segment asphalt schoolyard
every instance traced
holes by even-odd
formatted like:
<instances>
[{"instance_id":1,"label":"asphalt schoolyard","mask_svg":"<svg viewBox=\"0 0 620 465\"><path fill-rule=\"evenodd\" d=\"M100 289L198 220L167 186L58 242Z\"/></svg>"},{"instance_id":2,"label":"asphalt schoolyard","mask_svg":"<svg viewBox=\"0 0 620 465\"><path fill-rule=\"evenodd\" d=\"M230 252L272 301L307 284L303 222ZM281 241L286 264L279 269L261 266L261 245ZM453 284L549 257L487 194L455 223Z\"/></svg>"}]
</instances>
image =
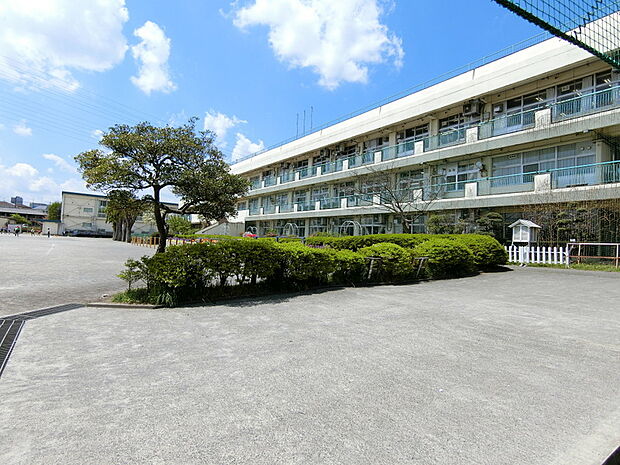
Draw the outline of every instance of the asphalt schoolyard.
<instances>
[{"instance_id":1,"label":"asphalt schoolyard","mask_svg":"<svg viewBox=\"0 0 620 465\"><path fill-rule=\"evenodd\" d=\"M456 464L599 465L617 445L620 437L620 314L620 274L583 272L529 268L462 279L405 285L325 290L318 293L229 302L218 306L147 310L82 308L34 319L25 323L0 382L0 463L5 464L400 464Z\"/></svg>"}]
</instances>

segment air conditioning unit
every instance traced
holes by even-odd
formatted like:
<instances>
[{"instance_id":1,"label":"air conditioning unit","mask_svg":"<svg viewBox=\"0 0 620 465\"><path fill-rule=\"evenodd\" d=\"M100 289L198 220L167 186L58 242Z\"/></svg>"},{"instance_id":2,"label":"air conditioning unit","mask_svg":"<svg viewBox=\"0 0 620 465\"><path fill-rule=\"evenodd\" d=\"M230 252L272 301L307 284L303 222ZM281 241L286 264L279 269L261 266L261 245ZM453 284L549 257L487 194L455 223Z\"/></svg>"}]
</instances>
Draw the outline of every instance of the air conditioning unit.
<instances>
[{"instance_id":1,"label":"air conditioning unit","mask_svg":"<svg viewBox=\"0 0 620 465\"><path fill-rule=\"evenodd\" d=\"M482 104L480 100L471 100L463 105L463 116L475 116L480 114L482 106Z\"/></svg>"},{"instance_id":2,"label":"air conditioning unit","mask_svg":"<svg viewBox=\"0 0 620 465\"><path fill-rule=\"evenodd\" d=\"M493 104L493 113L496 114L503 113L505 109L504 107L504 103Z\"/></svg>"}]
</instances>

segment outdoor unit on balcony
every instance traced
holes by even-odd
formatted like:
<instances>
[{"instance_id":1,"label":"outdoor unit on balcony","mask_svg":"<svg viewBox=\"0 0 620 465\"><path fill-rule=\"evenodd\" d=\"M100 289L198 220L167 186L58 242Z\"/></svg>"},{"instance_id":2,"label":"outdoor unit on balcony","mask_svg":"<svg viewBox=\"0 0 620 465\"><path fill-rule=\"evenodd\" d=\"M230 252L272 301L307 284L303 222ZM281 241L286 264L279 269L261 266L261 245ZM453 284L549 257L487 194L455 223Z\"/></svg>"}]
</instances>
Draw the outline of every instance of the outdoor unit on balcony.
<instances>
[{"instance_id":1,"label":"outdoor unit on balcony","mask_svg":"<svg viewBox=\"0 0 620 465\"><path fill-rule=\"evenodd\" d=\"M479 100L471 100L463 105L463 116L475 116L480 115L480 114L482 107L482 102Z\"/></svg>"}]
</instances>

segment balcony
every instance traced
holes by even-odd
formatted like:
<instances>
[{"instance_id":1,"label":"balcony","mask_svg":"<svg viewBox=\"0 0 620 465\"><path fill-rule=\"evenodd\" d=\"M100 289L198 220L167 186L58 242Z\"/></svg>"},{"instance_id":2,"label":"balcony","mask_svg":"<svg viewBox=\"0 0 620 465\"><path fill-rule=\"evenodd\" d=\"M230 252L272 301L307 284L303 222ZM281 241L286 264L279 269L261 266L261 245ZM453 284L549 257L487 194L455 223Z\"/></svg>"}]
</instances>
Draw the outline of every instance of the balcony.
<instances>
[{"instance_id":1,"label":"balcony","mask_svg":"<svg viewBox=\"0 0 620 465\"><path fill-rule=\"evenodd\" d=\"M341 206L341 199L339 198L328 198L324 199L320 199L320 208L321 210L330 209L340 208Z\"/></svg>"},{"instance_id":2,"label":"balcony","mask_svg":"<svg viewBox=\"0 0 620 465\"><path fill-rule=\"evenodd\" d=\"M479 141L503 135L519 132L537 127L536 112L543 111L551 111L551 120L543 124L551 124L620 107L620 82L613 82L600 87L596 90L582 91L582 95L562 100L537 103L535 108L529 108L517 113L507 114L478 124L469 128L477 128ZM426 137L417 141L408 141L395 145L354 155L308 168L304 167L295 171L300 179L333 173L372 164L376 163L375 152L381 152L380 161L387 161L407 157L443 148L464 144L468 141L467 129L462 128ZM280 176L280 183L295 181L295 172L283 171ZM511 180L495 180L492 187L499 187L504 183L508 185L515 185L517 178ZM262 181L252 181L251 190L262 188ZM265 179L265 187L273 185L270 180ZM533 182L532 178L527 182Z\"/></svg>"},{"instance_id":3,"label":"balcony","mask_svg":"<svg viewBox=\"0 0 620 465\"><path fill-rule=\"evenodd\" d=\"M535 126L535 113L536 109L531 109L520 112L504 115L482 123L479 125L478 134L478 139L485 139L524 130Z\"/></svg>"},{"instance_id":4,"label":"balcony","mask_svg":"<svg viewBox=\"0 0 620 465\"><path fill-rule=\"evenodd\" d=\"M605 86L599 86L598 90L591 91L573 98L560 100L552 105L552 122L557 122L581 116L583 116L620 107L620 88L616 82L612 84L605 84Z\"/></svg>"}]
</instances>

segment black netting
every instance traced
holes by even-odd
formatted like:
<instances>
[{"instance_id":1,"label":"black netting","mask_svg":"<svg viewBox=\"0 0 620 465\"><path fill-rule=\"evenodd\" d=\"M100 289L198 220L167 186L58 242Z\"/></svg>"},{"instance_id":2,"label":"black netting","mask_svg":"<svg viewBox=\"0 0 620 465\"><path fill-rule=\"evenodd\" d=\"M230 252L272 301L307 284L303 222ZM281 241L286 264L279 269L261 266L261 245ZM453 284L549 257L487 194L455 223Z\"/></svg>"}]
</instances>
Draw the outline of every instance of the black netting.
<instances>
[{"instance_id":1,"label":"black netting","mask_svg":"<svg viewBox=\"0 0 620 465\"><path fill-rule=\"evenodd\" d=\"M586 50L607 62L620 70L620 1L608 0L493 0L497 3L556 35Z\"/></svg>"}]
</instances>

